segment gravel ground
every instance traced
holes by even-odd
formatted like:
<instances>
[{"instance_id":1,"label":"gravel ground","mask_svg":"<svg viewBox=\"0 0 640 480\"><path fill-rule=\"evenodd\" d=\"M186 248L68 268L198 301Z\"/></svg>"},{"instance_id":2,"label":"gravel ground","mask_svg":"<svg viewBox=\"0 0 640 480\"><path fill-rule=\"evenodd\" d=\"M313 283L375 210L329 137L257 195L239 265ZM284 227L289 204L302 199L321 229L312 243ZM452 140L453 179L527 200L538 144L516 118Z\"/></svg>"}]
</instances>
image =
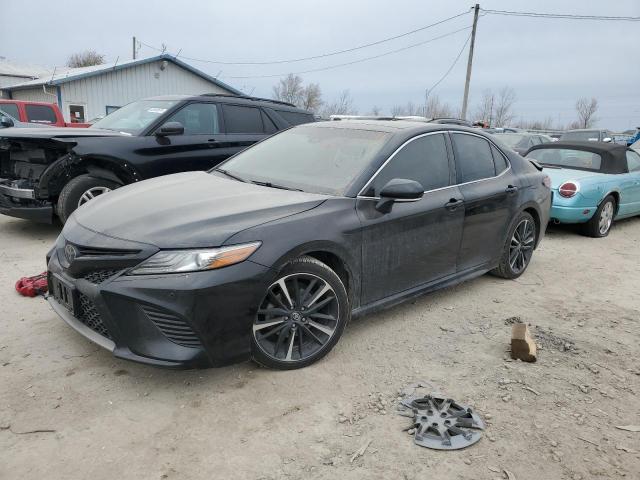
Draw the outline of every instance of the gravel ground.
<instances>
[{"instance_id":1,"label":"gravel ground","mask_svg":"<svg viewBox=\"0 0 640 480\"><path fill-rule=\"evenodd\" d=\"M306 369L288 372L269 371L247 363L226 368L195 371L167 371L120 361L81 337L59 320L42 299L20 298L12 288L17 278L44 270L44 256L60 228L0 217L0 309L0 479L180 479L379 478L402 479L561 479L640 478L640 434L615 428L621 425L640 425L640 380L638 310L640 303L640 218L617 223L607 239L588 239L567 228L550 228L527 273L515 282L486 276L351 323L335 349L325 359ZM481 442L465 450L444 452L417 447L404 430L409 420L393 413L400 388L419 380L430 383L433 389L475 407L489 426ZM511 362L508 353L511 316L530 324L540 346L538 363ZM363 455L351 461L354 452L371 441Z\"/></svg>"}]
</instances>

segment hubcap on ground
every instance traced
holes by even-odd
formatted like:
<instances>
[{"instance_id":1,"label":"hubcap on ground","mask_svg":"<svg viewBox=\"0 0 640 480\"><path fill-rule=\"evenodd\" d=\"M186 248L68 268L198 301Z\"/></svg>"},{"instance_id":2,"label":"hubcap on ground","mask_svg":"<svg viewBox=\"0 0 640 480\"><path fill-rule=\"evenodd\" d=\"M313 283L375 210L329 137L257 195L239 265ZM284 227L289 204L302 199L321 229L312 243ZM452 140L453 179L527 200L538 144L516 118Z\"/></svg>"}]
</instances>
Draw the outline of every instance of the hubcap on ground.
<instances>
[{"instance_id":1,"label":"hubcap on ground","mask_svg":"<svg viewBox=\"0 0 640 480\"><path fill-rule=\"evenodd\" d=\"M253 326L253 334L257 344L264 353L277 360L290 362L305 360L319 351L333 337L339 321L339 303L334 290L326 281L312 274L300 273L282 277L270 286L266 296L259 308Z\"/></svg>"},{"instance_id":2,"label":"hubcap on ground","mask_svg":"<svg viewBox=\"0 0 640 480\"><path fill-rule=\"evenodd\" d=\"M510 243L509 258L509 263L513 272L517 274L522 272L527 266L532 255L535 239L535 227L529 219L524 219L517 225Z\"/></svg>"},{"instance_id":3,"label":"hubcap on ground","mask_svg":"<svg viewBox=\"0 0 640 480\"><path fill-rule=\"evenodd\" d=\"M78 207L86 203L96 197L103 194L111 191L111 189L107 187L93 187L84 192L81 196L78 203Z\"/></svg>"},{"instance_id":4,"label":"hubcap on ground","mask_svg":"<svg viewBox=\"0 0 640 480\"><path fill-rule=\"evenodd\" d=\"M606 234L610 228L613 219L614 209L612 202L607 202L604 206L601 211L599 222L599 233L602 235Z\"/></svg>"}]
</instances>

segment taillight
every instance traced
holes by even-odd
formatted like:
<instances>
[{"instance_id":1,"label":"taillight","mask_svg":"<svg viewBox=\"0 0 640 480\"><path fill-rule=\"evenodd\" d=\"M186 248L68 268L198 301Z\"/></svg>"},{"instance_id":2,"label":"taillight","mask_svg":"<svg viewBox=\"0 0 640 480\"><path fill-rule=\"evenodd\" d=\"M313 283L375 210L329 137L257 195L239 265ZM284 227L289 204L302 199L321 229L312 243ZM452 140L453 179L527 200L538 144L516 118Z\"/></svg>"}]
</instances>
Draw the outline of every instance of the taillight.
<instances>
[{"instance_id":1,"label":"taillight","mask_svg":"<svg viewBox=\"0 0 640 480\"><path fill-rule=\"evenodd\" d=\"M545 187L550 188L551 188L551 180L549 176L546 175L544 176L543 177L542 183Z\"/></svg>"},{"instance_id":2,"label":"taillight","mask_svg":"<svg viewBox=\"0 0 640 480\"><path fill-rule=\"evenodd\" d=\"M572 181L567 181L559 186L559 193L562 197L569 198L573 197L579 190L579 183Z\"/></svg>"}]
</instances>

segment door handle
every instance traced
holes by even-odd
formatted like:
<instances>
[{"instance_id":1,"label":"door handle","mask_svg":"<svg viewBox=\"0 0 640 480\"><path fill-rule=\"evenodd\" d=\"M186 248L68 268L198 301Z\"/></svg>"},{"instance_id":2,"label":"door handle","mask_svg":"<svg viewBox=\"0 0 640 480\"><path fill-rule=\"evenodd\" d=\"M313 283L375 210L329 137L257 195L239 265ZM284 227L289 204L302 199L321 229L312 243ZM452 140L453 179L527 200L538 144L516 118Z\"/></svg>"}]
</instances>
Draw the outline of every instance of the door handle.
<instances>
[{"instance_id":1,"label":"door handle","mask_svg":"<svg viewBox=\"0 0 640 480\"><path fill-rule=\"evenodd\" d=\"M462 205L465 202L461 199L452 198L445 204L445 208L451 211L452 211L456 210L458 206Z\"/></svg>"},{"instance_id":2,"label":"door handle","mask_svg":"<svg viewBox=\"0 0 640 480\"><path fill-rule=\"evenodd\" d=\"M511 194L517 193L518 187L513 185L509 185L506 189L506 193Z\"/></svg>"}]
</instances>

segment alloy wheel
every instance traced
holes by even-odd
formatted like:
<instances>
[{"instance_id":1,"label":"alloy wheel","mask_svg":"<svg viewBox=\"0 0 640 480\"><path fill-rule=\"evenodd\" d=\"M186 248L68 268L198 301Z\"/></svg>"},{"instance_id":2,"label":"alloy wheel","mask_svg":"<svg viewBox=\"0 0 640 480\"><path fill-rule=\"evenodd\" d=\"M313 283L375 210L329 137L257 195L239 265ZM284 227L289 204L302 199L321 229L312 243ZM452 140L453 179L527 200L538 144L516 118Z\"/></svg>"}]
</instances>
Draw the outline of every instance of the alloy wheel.
<instances>
[{"instance_id":1,"label":"alloy wheel","mask_svg":"<svg viewBox=\"0 0 640 480\"><path fill-rule=\"evenodd\" d=\"M521 273L527 266L532 256L535 240L535 225L528 219L523 219L517 226L514 231L510 244L509 253L509 264L512 271L516 274Z\"/></svg>"},{"instance_id":2,"label":"alloy wheel","mask_svg":"<svg viewBox=\"0 0 640 480\"><path fill-rule=\"evenodd\" d=\"M259 308L253 326L253 333L256 343L263 352L275 360L287 362L296 362L305 360L319 352L333 337L338 326L340 312L338 298L334 290L327 281L315 275L307 273L297 273L281 277L269 287L265 298Z\"/></svg>"},{"instance_id":3,"label":"alloy wheel","mask_svg":"<svg viewBox=\"0 0 640 480\"><path fill-rule=\"evenodd\" d=\"M79 207L98 196L111 191L111 189L107 187L103 187L97 186L99 187L93 187L85 191L81 196L78 202L78 207Z\"/></svg>"},{"instance_id":4,"label":"alloy wheel","mask_svg":"<svg viewBox=\"0 0 640 480\"><path fill-rule=\"evenodd\" d=\"M613 220L614 211L614 207L612 202L608 201L603 207L601 211L600 216L598 227L600 235L605 235L610 228Z\"/></svg>"}]
</instances>

